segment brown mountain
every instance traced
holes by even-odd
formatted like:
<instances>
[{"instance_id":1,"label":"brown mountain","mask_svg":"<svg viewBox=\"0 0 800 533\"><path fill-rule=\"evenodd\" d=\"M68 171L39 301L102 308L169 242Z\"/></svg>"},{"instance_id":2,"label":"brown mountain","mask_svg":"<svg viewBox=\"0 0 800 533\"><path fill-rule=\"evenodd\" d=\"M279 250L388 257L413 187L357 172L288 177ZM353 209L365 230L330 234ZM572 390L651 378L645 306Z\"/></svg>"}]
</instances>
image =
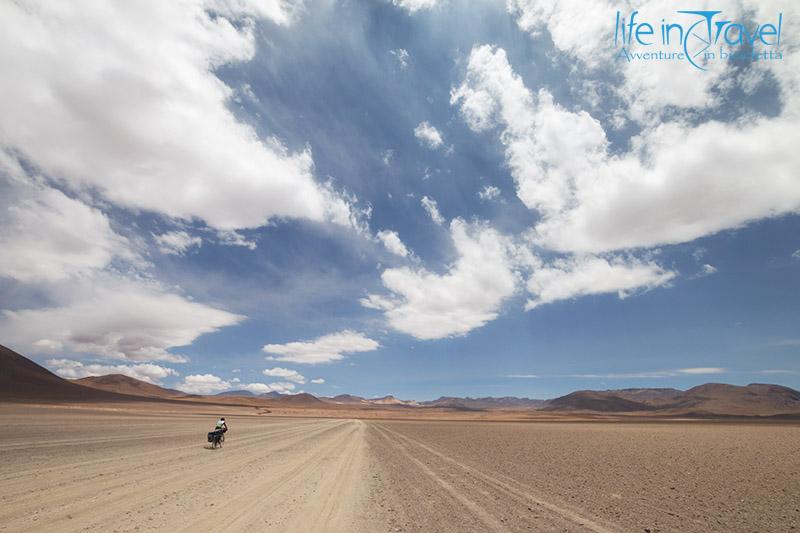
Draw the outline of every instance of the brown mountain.
<instances>
[{"instance_id":1,"label":"brown mountain","mask_svg":"<svg viewBox=\"0 0 800 533\"><path fill-rule=\"evenodd\" d=\"M0 345L0 400L6 401L71 402L82 402L133 401L142 399L134 396L123 395L87 387L66 380L54 374L30 360L4 346Z\"/></svg>"},{"instance_id":2,"label":"brown mountain","mask_svg":"<svg viewBox=\"0 0 800 533\"><path fill-rule=\"evenodd\" d=\"M750 384L746 386L738 386L725 384L709 383L692 388L679 395L676 407L697 414L755 416L763 416L789 414L800 414L800 392L791 388L777 385L765 384Z\"/></svg>"},{"instance_id":3,"label":"brown mountain","mask_svg":"<svg viewBox=\"0 0 800 533\"><path fill-rule=\"evenodd\" d=\"M321 398L321 400L330 403L342 404L355 405L359 405L369 403L366 399L361 397L347 394L341 394L331 398Z\"/></svg>"},{"instance_id":4,"label":"brown mountain","mask_svg":"<svg viewBox=\"0 0 800 533\"><path fill-rule=\"evenodd\" d=\"M382 397L378 398L368 399L367 402L374 405L391 406L415 406L419 405L416 401L410 400L401 400L391 395L389 395Z\"/></svg>"},{"instance_id":5,"label":"brown mountain","mask_svg":"<svg viewBox=\"0 0 800 533\"><path fill-rule=\"evenodd\" d=\"M213 396L218 397L228 397L232 396L245 397L254 397L257 395L247 390L232 390L230 391L226 391L218 393Z\"/></svg>"},{"instance_id":6,"label":"brown mountain","mask_svg":"<svg viewBox=\"0 0 800 533\"><path fill-rule=\"evenodd\" d=\"M281 405L294 406L307 405L314 406L325 405L323 401L309 393L300 393L298 394L288 394L282 395L278 398L269 399L269 405L274 405L278 406Z\"/></svg>"},{"instance_id":7,"label":"brown mountain","mask_svg":"<svg viewBox=\"0 0 800 533\"><path fill-rule=\"evenodd\" d=\"M626 389L620 389L608 391L619 397L633 401L648 403L673 400L683 393L681 390L672 388L630 388Z\"/></svg>"},{"instance_id":8,"label":"brown mountain","mask_svg":"<svg viewBox=\"0 0 800 533\"><path fill-rule=\"evenodd\" d=\"M587 411L609 413L649 412L672 415L715 416L755 416L800 415L800 392L790 388L777 385L761 384L752 384L745 386L709 383L683 391L672 389L629 389L598 391L578 391L549 401L544 409L560 411Z\"/></svg>"},{"instance_id":9,"label":"brown mountain","mask_svg":"<svg viewBox=\"0 0 800 533\"><path fill-rule=\"evenodd\" d=\"M83 386L107 391L116 393L155 398L172 398L186 395L180 391L172 389L168 389L127 376L120 374L108 374L110 375L87 377L73 380L73 382Z\"/></svg>"},{"instance_id":10,"label":"brown mountain","mask_svg":"<svg viewBox=\"0 0 800 533\"><path fill-rule=\"evenodd\" d=\"M649 411L654 409L645 403L624 398L616 394L617 391L597 391L585 390L583 391L577 391L561 397L548 401L545 410L569 411L589 411L609 413L610 412L626 412Z\"/></svg>"}]
</instances>

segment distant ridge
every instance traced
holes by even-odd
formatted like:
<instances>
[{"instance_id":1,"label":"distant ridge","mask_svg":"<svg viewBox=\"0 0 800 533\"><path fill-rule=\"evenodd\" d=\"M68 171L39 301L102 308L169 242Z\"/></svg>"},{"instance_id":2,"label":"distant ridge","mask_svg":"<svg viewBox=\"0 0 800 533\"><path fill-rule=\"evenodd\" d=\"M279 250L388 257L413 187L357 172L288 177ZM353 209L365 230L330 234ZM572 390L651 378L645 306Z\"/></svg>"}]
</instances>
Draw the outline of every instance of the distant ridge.
<instances>
[{"instance_id":1,"label":"distant ridge","mask_svg":"<svg viewBox=\"0 0 800 533\"><path fill-rule=\"evenodd\" d=\"M213 396L220 397L228 397L232 396L249 397L255 397L256 395L250 391L244 390L234 390L228 391L218 393Z\"/></svg>"},{"instance_id":2,"label":"distant ridge","mask_svg":"<svg viewBox=\"0 0 800 533\"><path fill-rule=\"evenodd\" d=\"M433 408L467 411L502 410L518 410L569 413L586 413L710 417L800 417L800 392L785 386L757 383L741 386L716 383L703 384L684 391L666 388L634 388L598 391L590 390L578 391L550 400L509 397L460 398L456 397L443 397L430 401L400 400L392 396L370 399L344 394L331 398L318 398L309 393L285 394L274 392L256 395L246 391L228 391L215 396L188 395L176 390L168 389L118 374L66 380L10 349L0 345L0 401L56 403L62 402L112 402L151 401L185 403L196 402L258 407L267 406L299 408L335 408L331 404L369 409L389 409L408 412Z\"/></svg>"},{"instance_id":3,"label":"distant ridge","mask_svg":"<svg viewBox=\"0 0 800 533\"><path fill-rule=\"evenodd\" d=\"M599 412L622 412L653 411L653 407L643 402L632 401L615 394L616 391L597 391L586 390L582 391L577 391L569 394L549 401L545 407L546 410L592 411Z\"/></svg>"},{"instance_id":4,"label":"distant ridge","mask_svg":"<svg viewBox=\"0 0 800 533\"><path fill-rule=\"evenodd\" d=\"M0 399L11 402L20 401L35 401L48 403L61 402L109 402L134 401L142 399L135 396L119 394L85 386L65 380L25 357L4 346L0 345Z\"/></svg>"},{"instance_id":5,"label":"distant ridge","mask_svg":"<svg viewBox=\"0 0 800 533\"><path fill-rule=\"evenodd\" d=\"M163 388L159 386L121 374L110 374L108 375L87 377L73 380L73 382L83 386L115 393L154 398L173 398L186 395L178 390Z\"/></svg>"},{"instance_id":6,"label":"distant ridge","mask_svg":"<svg viewBox=\"0 0 800 533\"><path fill-rule=\"evenodd\" d=\"M683 414L699 416L773 416L791 414L800 414L800 392L785 386L765 384L752 384L741 386L713 383L709 383L683 391L672 389L629 389L598 391L579 391L548 401L544 409L552 411L587 411L608 413L655 412L665 414Z\"/></svg>"},{"instance_id":7,"label":"distant ridge","mask_svg":"<svg viewBox=\"0 0 800 533\"><path fill-rule=\"evenodd\" d=\"M466 410L510 409L536 409L540 408L546 404L547 400L513 397L485 397L479 398L441 397L436 400L431 401L421 402L421 405L427 407L442 407Z\"/></svg>"}]
</instances>

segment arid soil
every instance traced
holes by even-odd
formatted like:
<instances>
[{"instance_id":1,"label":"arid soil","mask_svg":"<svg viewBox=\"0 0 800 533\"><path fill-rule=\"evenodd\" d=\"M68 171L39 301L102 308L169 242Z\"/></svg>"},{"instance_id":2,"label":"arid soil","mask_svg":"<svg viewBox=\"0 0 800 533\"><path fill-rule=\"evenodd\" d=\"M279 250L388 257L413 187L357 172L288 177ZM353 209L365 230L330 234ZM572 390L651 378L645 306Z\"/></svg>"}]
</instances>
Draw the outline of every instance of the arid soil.
<instances>
[{"instance_id":1,"label":"arid soil","mask_svg":"<svg viewBox=\"0 0 800 533\"><path fill-rule=\"evenodd\" d=\"M383 466L376 500L381 508L390 508L390 524L405 531L630 531L637 532L676 531L791 531L800 529L800 428L796 426L756 423L624 423L588 422L568 423L414 422L393 421L372 423L367 434L371 449L377 453Z\"/></svg>"},{"instance_id":2,"label":"arid soil","mask_svg":"<svg viewBox=\"0 0 800 533\"><path fill-rule=\"evenodd\" d=\"M787 531L800 527L800 456L797 452L800 430L798 424L681 422L460 422L291 418L255 414L255 410L199 406L170 411L162 406L133 405L125 406L40 407L0 404L4 440L0 448L0 531L328 531L343 532L418 531ZM204 436L220 413L226 415L232 428L222 449L210 450Z\"/></svg>"}]
</instances>

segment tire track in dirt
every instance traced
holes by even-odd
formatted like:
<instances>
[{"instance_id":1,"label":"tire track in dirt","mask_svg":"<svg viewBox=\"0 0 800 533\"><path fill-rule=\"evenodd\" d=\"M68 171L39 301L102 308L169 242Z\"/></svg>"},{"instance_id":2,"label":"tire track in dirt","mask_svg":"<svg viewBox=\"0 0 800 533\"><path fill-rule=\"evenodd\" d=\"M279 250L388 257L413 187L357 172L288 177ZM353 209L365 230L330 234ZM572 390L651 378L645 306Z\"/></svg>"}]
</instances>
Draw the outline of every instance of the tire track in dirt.
<instances>
[{"instance_id":1,"label":"tire track in dirt","mask_svg":"<svg viewBox=\"0 0 800 533\"><path fill-rule=\"evenodd\" d=\"M580 512L554 503L550 500L535 494L531 488L501 474L490 474L465 464L415 439L408 437L381 424L373 426L384 435L386 443L395 442L397 447L430 476L434 478L447 489L450 495L462 501L474 514L475 501L502 501L506 503L514 502L530 510L534 508L545 510L555 518L554 526L559 527L559 521L569 529L577 526L584 530L593 531L597 533L608 533L619 530L612 525L601 524L598 520L589 518ZM467 483L458 483L470 487L469 491L473 496L472 500L453 487L459 478ZM496 521L492 524L486 523L493 530L508 530L514 527L510 524ZM433 457L440 463L437 467L435 461L423 463L412 450L422 451L429 458ZM438 478L448 476L455 482L449 488ZM482 506L479 511L481 516L492 515L492 511ZM442 464L452 467L456 472L448 472ZM482 484L490 490L482 490L477 487ZM542 528L544 524L538 523L536 528Z\"/></svg>"}]
</instances>

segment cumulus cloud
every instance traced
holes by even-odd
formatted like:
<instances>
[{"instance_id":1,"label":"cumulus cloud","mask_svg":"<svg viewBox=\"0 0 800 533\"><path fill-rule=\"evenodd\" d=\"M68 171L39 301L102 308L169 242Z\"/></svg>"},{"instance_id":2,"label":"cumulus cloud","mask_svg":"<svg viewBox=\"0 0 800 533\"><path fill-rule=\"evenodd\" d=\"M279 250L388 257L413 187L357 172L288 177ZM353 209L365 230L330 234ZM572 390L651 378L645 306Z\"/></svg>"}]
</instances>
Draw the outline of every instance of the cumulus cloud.
<instances>
[{"instance_id":1,"label":"cumulus cloud","mask_svg":"<svg viewBox=\"0 0 800 533\"><path fill-rule=\"evenodd\" d=\"M427 196L423 196L421 199L421 204L432 220L434 222L439 225L442 225L445 221L444 217L441 214L438 207L438 203L433 199Z\"/></svg>"},{"instance_id":2,"label":"cumulus cloud","mask_svg":"<svg viewBox=\"0 0 800 533\"><path fill-rule=\"evenodd\" d=\"M59 287L52 296L57 299L57 303L50 307L3 311L0 326L0 336L9 343L29 353L48 353L55 349L78 353L85 353L120 359L142 360L185 361L185 357L168 352L169 348L189 345L199 336L240 322L244 317L197 302L167 291L159 283L121 278L110 274L103 274L81 283L74 283Z\"/></svg>"},{"instance_id":3,"label":"cumulus cloud","mask_svg":"<svg viewBox=\"0 0 800 533\"><path fill-rule=\"evenodd\" d=\"M0 104L0 136L3 148L13 151L45 173L76 189L94 190L121 207L148 210L179 219L200 219L216 229L256 228L275 218L293 217L351 225L351 204L328 185L315 182L311 150L291 152L277 139L260 139L252 127L237 120L226 104L235 93L213 73L223 65L250 60L255 55L254 20L263 17L281 25L291 22L290 3L277 0L258 3L196 0L178 3L154 1L86 5L39 3L4 3L0 9L0 62L5 66L0 88L5 97ZM147 38L141 38L141 28L147 28Z\"/></svg>"},{"instance_id":4,"label":"cumulus cloud","mask_svg":"<svg viewBox=\"0 0 800 533\"><path fill-rule=\"evenodd\" d=\"M469 223L457 218L452 221L449 229L458 257L442 274L432 272L423 267L386 268L380 277L389 294L370 294L360 300L362 306L382 311L391 328L421 339L435 339L464 335L498 317L502 304L521 289L526 289L530 296L525 309L529 310L543 304L593 294L616 293L622 299L636 292L667 285L677 274L651 262L630 255L605 257L588 255L557 257L544 263L525 238L514 238L500 233L486 223Z\"/></svg>"},{"instance_id":5,"label":"cumulus cloud","mask_svg":"<svg viewBox=\"0 0 800 533\"><path fill-rule=\"evenodd\" d=\"M202 244L202 238L191 235L184 231L173 231L157 235L152 235L160 251L165 254L178 255L183 255L193 247L200 247Z\"/></svg>"},{"instance_id":6,"label":"cumulus cloud","mask_svg":"<svg viewBox=\"0 0 800 533\"><path fill-rule=\"evenodd\" d=\"M623 82L607 88L617 93L625 104L619 111L638 121L655 120L666 107L684 108L714 106L711 89L717 85L728 70L727 62L712 62L706 65L707 71L698 76L688 64L665 61L628 62L616 60L609 45L613 28L613 18L618 10L625 15L637 9L640 16L653 21L667 20L686 23L693 22L693 16L680 14L674 4L657 0L638 2L601 0L589 3L573 0L548 3L531 0L508 0L508 11L515 17L520 28L536 36L547 30L557 51L580 63L582 71L592 75L591 84L597 84L603 68L612 68L623 75ZM722 10L728 19L741 17L743 1L719 1L713 8ZM609 49L609 54L597 54L600 49Z\"/></svg>"},{"instance_id":7,"label":"cumulus cloud","mask_svg":"<svg viewBox=\"0 0 800 533\"><path fill-rule=\"evenodd\" d=\"M601 124L585 111L569 111L557 104L545 89L534 95L511 68L503 49L479 45L472 50L464 82L452 92L451 103L458 106L471 129L478 131L498 127L520 201L543 216L535 228L539 245L556 251L594 253L685 242L755 220L800 210L800 184L793 175L800 164L800 153L791 146L798 133L794 107L790 100L782 116L774 119L759 117L740 123L724 123L713 120L694 126L679 122L665 122L644 130L632 140L630 152L612 156Z\"/></svg>"},{"instance_id":8,"label":"cumulus cloud","mask_svg":"<svg viewBox=\"0 0 800 533\"><path fill-rule=\"evenodd\" d=\"M324 384L326 380L322 378L315 378L317 379L312 379L311 382L313 384Z\"/></svg>"},{"instance_id":9,"label":"cumulus cloud","mask_svg":"<svg viewBox=\"0 0 800 533\"><path fill-rule=\"evenodd\" d=\"M173 369L150 363L145 363L133 365L110 365L94 363L84 363L80 361L65 359L50 359L46 361L48 367L61 377L71 379L112 374L120 374L153 384L159 385L162 379L171 376L177 376L178 372Z\"/></svg>"},{"instance_id":10,"label":"cumulus cloud","mask_svg":"<svg viewBox=\"0 0 800 533\"><path fill-rule=\"evenodd\" d=\"M512 261L509 249L509 240L488 226L479 224L471 225L459 219L454 219L450 225L450 232L459 257L442 275L420 268L394 268L385 270L381 276L384 286L391 292L391 296L371 295L361 300L363 306L383 310L388 323L395 329L421 339L435 339L445 337L463 335L497 317L502 302L515 292L516 276L512 269Z\"/></svg>"},{"instance_id":11,"label":"cumulus cloud","mask_svg":"<svg viewBox=\"0 0 800 533\"><path fill-rule=\"evenodd\" d=\"M137 255L133 252L127 239L114 231L108 218L100 211L66 195L57 189L32 183L17 182L9 185L0 199L0 246L4 250L0 257L0 275L22 282L54 282L79 277L107 266L116 258L137 261ZM0 175L5 169L0 164Z\"/></svg>"},{"instance_id":12,"label":"cumulus cloud","mask_svg":"<svg viewBox=\"0 0 800 533\"><path fill-rule=\"evenodd\" d=\"M392 0L392 3L396 6L403 8L412 13L422 10L430 9L436 6L441 0Z\"/></svg>"},{"instance_id":13,"label":"cumulus cloud","mask_svg":"<svg viewBox=\"0 0 800 533\"><path fill-rule=\"evenodd\" d=\"M230 390L234 387L238 390L245 390L257 394L262 394L271 392L286 393L293 391L295 388L295 384L290 382L278 382L269 384L259 383L253 383L241 384L237 381L228 381L212 374L197 374L186 376L182 382L176 386L177 389L190 394L208 395L215 394L225 391Z\"/></svg>"},{"instance_id":14,"label":"cumulus cloud","mask_svg":"<svg viewBox=\"0 0 800 533\"><path fill-rule=\"evenodd\" d=\"M415 128L414 133L415 137L424 145L431 149L436 149L442 146L444 142L441 133L436 128L426 121L423 121Z\"/></svg>"},{"instance_id":15,"label":"cumulus cloud","mask_svg":"<svg viewBox=\"0 0 800 533\"><path fill-rule=\"evenodd\" d=\"M373 351L381 347L378 342L367 337L363 334L354 331L346 330L341 332L325 335L314 340L306 341L291 342L284 344L268 344L263 347L263 351L269 354L268 360L282 361L306 364L313 364L326 363L343 359L348 354Z\"/></svg>"},{"instance_id":16,"label":"cumulus cloud","mask_svg":"<svg viewBox=\"0 0 800 533\"><path fill-rule=\"evenodd\" d=\"M197 394L201 395L214 394L230 389L231 384L219 377L211 374L196 374L186 376L182 382L175 388L189 394Z\"/></svg>"},{"instance_id":17,"label":"cumulus cloud","mask_svg":"<svg viewBox=\"0 0 800 533\"><path fill-rule=\"evenodd\" d=\"M633 259L618 257L607 258L592 256L581 256L556 260L547 266L534 269L527 281L527 289L534 297L527 302L526 311L541 305L561 300L590 295L616 292L620 298L626 298L632 291L645 290L664 285L676 277L675 272L665 270L656 264Z\"/></svg>"},{"instance_id":18,"label":"cumulus cloud","mask_svg":"<svg viewBox=\"0 0 800 533\"><path fill-rule=\"evenodd\" d=\"M406 257L409 255L409 251L401 240L397 232L388 230L382 230L378 232L377 237L387 250L392 253L401 257Z\"/></svg>"},{"instance_id":19,"label":"cumulus cloud","mask_svg":"<svg viewBox=\"0 0 800 533\"><path fill-rule=\"evenodd\" d=\"M282 378L288 381L300 384L306 384L306 378L301 374L295 370L279 367L269 369L265 369L262 373L266 376Z\"/></svg>"}]
</instances>

